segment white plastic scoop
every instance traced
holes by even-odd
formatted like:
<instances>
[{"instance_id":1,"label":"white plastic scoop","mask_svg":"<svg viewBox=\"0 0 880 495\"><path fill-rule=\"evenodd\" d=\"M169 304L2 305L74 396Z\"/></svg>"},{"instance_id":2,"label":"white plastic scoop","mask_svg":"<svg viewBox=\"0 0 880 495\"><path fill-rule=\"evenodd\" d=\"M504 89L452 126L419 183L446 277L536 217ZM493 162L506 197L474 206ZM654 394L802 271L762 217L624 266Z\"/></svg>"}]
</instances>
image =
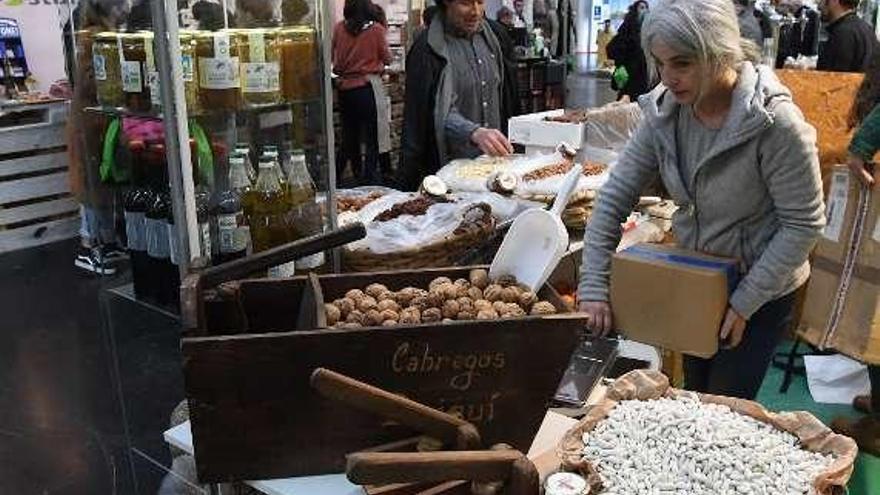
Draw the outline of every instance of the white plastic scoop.
<instances>
[{"instance_id":1,"label":"white plastic scoop","mask_svg":"<svg viewBox=\"0 0 880 495\"><path fill-rule=\"evenodd\" d=\"M536 291L545 283L563 256L568 246L569 236L560 216L566 205L582 174L582 167L576 164L566 176L558 192L551 210L535 209L526 210L517 217L505 237L490 267L489 276L494 280L503 275L514 275L518 282Z\"/></svg>"}]
</instances>

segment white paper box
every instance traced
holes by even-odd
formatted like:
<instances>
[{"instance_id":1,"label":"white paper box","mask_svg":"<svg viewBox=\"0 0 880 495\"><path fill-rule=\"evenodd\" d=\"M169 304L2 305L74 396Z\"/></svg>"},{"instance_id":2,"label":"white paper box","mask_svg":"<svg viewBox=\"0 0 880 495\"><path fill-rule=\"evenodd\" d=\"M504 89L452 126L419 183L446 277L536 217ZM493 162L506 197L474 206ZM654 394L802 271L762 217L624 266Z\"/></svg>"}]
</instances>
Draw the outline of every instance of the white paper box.
<instances>
[{"instance_id":1,"label":"white paper box","mask_svg":"<svg viewBox=\"0 0 880 495\"><path fill-rule=\"evenodd\" d=\"M508 128L508 136L511 143L529 146L554 148L563 141L576 149L580 149L584 140L584 123L567 123L547 121L545 117L554 117L564 115L564 109L550 111L518 116L509 119Z\"/></svg>"}]
</instances>

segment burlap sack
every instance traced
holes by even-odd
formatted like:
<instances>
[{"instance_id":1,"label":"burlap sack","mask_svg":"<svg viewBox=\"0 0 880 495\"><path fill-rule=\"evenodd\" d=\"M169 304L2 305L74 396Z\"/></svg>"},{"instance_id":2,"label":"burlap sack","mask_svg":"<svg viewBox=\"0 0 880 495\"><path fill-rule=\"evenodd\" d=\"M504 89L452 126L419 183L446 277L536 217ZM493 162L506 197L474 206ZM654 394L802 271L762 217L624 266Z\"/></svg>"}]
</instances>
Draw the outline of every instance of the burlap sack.
<instances>
[{"instance_id":1,"label":"burlap sack","mask_svg":"<svg viewBox=\"0 0 880 495\"><path fill-rule=\"evenodd\" d=\"M814 479L813 485L819 495L842 494L852 473L858 450L855 442L850 438L834 433L809 412L771 413L754 401L704 394L697 394L704 403L724 404L735 411L772 425L779 429L795 435L800 441L802 446L808 450L833 455L836 460ZM608 389L604 398L581 421L565 434L560 444L558 453L566 470L578 472L585 476L596 493L601 489L601 480L594 466L582 458L583 443L582 439L583 433L590 431L609 414L620 400L649 400L664 397L674 398L690 392L672 388L667 377L658 371L637 370L620 377Z\"/></svg>"}]
</instances>

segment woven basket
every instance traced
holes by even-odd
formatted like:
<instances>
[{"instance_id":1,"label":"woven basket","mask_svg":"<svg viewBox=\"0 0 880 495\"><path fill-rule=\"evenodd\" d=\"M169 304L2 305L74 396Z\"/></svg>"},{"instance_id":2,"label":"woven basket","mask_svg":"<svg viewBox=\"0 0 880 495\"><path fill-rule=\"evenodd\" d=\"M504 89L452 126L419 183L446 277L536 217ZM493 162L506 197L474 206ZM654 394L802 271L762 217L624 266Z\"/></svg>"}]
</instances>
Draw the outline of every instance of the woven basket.
<instances>
[{"instance_id":1,"label":"woven basket","mask_svg":"<svg viewBox=\"0 0 880 495\"><path fill-rule=\"evenodd\" d=\"M354 250L342 249L343 266L347 271L364 272L427 268L454 266L467 253L480 246L489 239L496 226L495 218L488 214L488 222L479 227L475 226L464 234L454 234L434 243L413 249L388 253L375 253L367 249Z\"/></svg>"}]
</instances>

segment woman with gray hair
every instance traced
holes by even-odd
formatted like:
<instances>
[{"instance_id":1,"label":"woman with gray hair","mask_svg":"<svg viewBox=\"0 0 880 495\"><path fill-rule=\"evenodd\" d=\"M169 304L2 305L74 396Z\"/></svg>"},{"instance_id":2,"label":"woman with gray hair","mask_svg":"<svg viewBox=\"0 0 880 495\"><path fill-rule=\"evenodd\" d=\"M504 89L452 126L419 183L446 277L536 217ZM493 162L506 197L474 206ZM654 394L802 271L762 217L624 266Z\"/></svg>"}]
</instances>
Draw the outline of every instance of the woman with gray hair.
<instances>
[{"instance_id":1,"label":"woman with gray hair","mask_svg":"<svg viewBox=\"0 0 880 495\"><path fill-rule=\"evenodd\" d=\"M816 134L770 68L756 65L757 47L741 38L734 6L730 0L661 0L646 17L641 32L642 47L661 84L640 99L644 117L599 195L587 233L579 292L580 310L589 315L589 328L600 335L613 329L612 312L608 299L611 257L621 238L621 223L637 204L641 191L659 175L678 208L672 223L678 244L683 248L740 259L744 273L730 297L728 309L718 334L723 349L711 359L685 358L686 387L693 390L754 399L776 346L791 322L795 292L809 278L808 256L825 223Z\"/></svg>"}]
</instances>

